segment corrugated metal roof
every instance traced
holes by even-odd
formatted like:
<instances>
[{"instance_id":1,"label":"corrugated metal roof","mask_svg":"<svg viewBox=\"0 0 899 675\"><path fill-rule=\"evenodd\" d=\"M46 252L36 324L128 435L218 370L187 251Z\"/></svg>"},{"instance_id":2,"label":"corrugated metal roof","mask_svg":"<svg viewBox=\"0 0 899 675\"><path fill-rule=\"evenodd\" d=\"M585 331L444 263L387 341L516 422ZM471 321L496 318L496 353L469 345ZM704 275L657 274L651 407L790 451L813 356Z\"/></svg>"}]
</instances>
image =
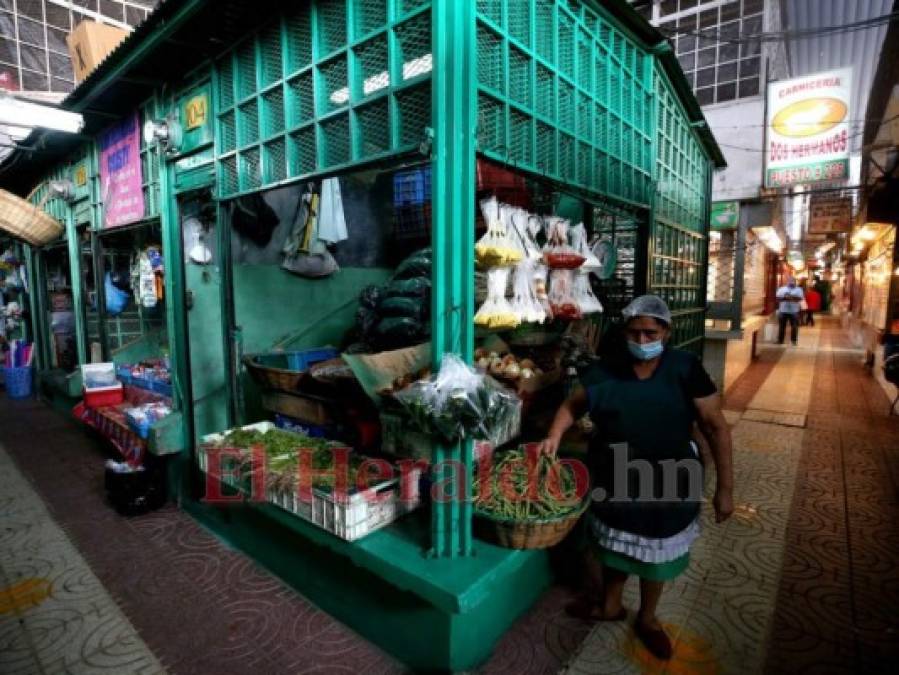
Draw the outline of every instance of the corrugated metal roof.
<instances>
[{"instance_id":1,"label":"corrugated metal roof","mask_svg":"<svg viewBox=\"0 0 899 675\"><path fill-rule=\"evenodd\" d=\"M851 151L855 153L861 150L868 99L887 29L886 24L875 27L804 38L790 38L787 42L792 77L798 77L843 67L853 67L852 101L850 115L853 121ZM841 26L889 14L892 10L893 0L784 0L787 31L818 29L825 27Z\"/></svg>"}]
</instances>

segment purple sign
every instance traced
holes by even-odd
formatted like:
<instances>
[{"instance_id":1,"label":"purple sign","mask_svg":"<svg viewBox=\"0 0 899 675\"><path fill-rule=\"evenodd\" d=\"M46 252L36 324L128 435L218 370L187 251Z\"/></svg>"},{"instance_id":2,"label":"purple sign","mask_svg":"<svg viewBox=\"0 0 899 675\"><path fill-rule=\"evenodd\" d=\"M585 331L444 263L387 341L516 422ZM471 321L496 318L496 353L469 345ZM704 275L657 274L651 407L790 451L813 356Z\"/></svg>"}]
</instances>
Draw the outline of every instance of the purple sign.
<instances>
[{"instance_id":1,"label":"purple sign","mask_svg":"<svg viewBox=\"0 0 899 675\"><path fill-rule=\"evenodd\" d=\"M104 224L106 228L128 224L144 218L144 199L142 189L142 177L140 151L140 127L138 114L136 113L108 129L99 136L100 164L99 170L101 193L105 213Z\"/></svg>"}]
</instances>

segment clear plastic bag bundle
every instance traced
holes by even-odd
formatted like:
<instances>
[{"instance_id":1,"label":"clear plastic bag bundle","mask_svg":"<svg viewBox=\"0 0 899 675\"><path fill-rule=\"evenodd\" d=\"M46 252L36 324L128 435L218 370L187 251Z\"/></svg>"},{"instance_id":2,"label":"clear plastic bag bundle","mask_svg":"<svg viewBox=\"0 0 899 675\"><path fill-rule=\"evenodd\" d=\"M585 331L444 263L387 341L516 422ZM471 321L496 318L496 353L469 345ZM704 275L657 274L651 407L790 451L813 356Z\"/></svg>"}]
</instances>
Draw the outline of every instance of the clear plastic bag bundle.
<instances>
[{"instance_id":1,"label":"clear plastic bag bundle","mask_svg":"<svg viewBox=\"0 0 899 675\"><path fill-rule=\"evenodd\" d=\"M512 206L500 205L495 196L481 201L482 213L487 226L487 231L476 244L475 249L476 260L481 267L487 268L513 265L521 261L524 255L521 245L510 235Z\"/></svg>"},{"instance_id":2,"label":"clear plastic bag bundle","mask_svg":"<svg viewBox=\"0 0 899 675\"><path fill-rule=\"evenodd\" d=\"M551 217L546 220L547 236L547 242L543 250L545 263L552 269L574 269L580 267L584 262L585 258L572 248L568 242L569 221L558 217Z\"/></svg>"},{"instance_id":3,"label":"clear plastic bag bundle","mask_svg":"<svg viewBox=\"0 0 899 675\"><path fill-rule=\"evenodd\" d=\"M565 320L576 320L582 318L582 312L574 294L575 272L570 269L552 269L549 275L549 301L555 318Z\"/></svg>"},{"instance_id":4,"label":"clear plastic bag bundle","mask_svg":"<svg viewBox=\"0 0 899 675\"><path fill-rule=\"evenodd\" d=\"M410 419L412 427L450 443L466 438L483 439L498 444L515 434L520 423L520 401L516 395L488 377L467 365L456 354L444 354L439 372L427 379L416 382L394 395L396 399L403 406Z\"/></svg>"},{"instance_id":5,"label":"clear plastic bag bundle","mask_svg":"<svg viewBox=\"0 0 899 675\"><path fill-rule=\"evenodd\" d=\"M534 288L534 279L535 265L533 260L525 260L515 267L513 278L513 297L511 305L522 323L543 323L546 319L546 313L537 298Z\"/></svg>"},{"instance_id":6,"label":"clear plastic bag bundle","mask_svg":"<svg viewBox=\"0 0 899 675\"><path fill-rule=\"evenodd\" d=\"M543 310L545 315L545 320L552 321L554 317L548 294L548 268L542 264L536 264L533 276L533 285L536 298Z\"/></svg>"},{"instance_id":7,"label":"clear plastic bag bundle","mask_svg":"<svg viewBox=\"0 0 899 675\"><path fill-rule=\"evenodd\" d=\"M600 268L600 262L594 254L589 246L587 232L583 223L579 223L570 229L571 246L578 254L584 257L584 261L580 268L584 270L595 270Z\"/></svg>"},{"instance_id":8,"label":"clear plastic bag bundle","mask_svg":"<svg viewBox=\"0 0 899 675\"><path fill-rule=\"evenodd\" d=\"M530 224L534 216L524 209L518 208L514 208L511 213L511 220L513 233L521 243L523 248L525 259L532 260L542 260L543 255L541 250L536 241L536 235L539 231L540 227L538 219L536 230L532 231Z\"/></svg>"},{"instance_id":9,"label":"clear plastic bag bundle","mask_svg":"<svg viewBox=\"0 0 899 675\"><path fill-rule=\"evenodd\" d=\"M603 306L593 293L590 283L589 273L583 270L579 270L575 273L574 290L573 294L581 311L585 315L603 312Z\"/></svg>"},{"instance_id":10,"label":"clear plastic bag bundle","mask_svg":"<svg viewBox=\"0 0 899 675\"><path fill-rule=\"evenodd\" d=\"M505 267L499 267L487 271L487 277L488 295L486 300L475 315L474 322L476 326L493 330L508 330L516 327L521 322L518 315L506 298L510 269Z\"/></svg>"}]
</instances>

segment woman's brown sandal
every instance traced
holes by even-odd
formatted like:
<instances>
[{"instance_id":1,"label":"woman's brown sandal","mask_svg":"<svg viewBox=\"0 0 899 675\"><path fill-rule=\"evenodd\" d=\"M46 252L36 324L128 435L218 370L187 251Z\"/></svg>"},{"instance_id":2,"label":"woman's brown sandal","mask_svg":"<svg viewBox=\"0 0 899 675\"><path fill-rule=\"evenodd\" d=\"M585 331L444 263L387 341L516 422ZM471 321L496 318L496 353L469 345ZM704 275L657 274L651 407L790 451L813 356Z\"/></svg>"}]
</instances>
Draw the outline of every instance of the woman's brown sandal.
<instances>
[{"instance_id":1,"label":"woman's brown sandal","mask_svg":"<svg viewBox=\"0 0 899 675\"><path fill-rule=\"evenodd\" d=\"M634 624L635 633L650 653L659 660L670 660L673 654L673 647L671 642L664 630L646 627L639 619Z\"/></svg>"}]
</instances>

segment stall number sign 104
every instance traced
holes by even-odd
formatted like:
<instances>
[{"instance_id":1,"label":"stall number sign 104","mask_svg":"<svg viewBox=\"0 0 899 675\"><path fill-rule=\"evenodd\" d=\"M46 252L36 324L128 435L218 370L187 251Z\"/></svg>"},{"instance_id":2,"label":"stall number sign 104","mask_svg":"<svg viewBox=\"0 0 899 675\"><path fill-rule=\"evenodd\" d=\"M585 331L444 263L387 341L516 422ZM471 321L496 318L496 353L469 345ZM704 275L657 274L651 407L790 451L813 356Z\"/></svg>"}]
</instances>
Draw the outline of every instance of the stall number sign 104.
<instances>
[{"instance_id":1,"label":"stall number sign 104","mask_svg":"<svg viewBox=\"0 0 899 675\"><path fill-rule=\"evenodd\" d=\"M191 130L205 125L207 120L207 100L206 96L196 96L186 102L185 107L186 129Z\"/></svg>"}]
</instances>

